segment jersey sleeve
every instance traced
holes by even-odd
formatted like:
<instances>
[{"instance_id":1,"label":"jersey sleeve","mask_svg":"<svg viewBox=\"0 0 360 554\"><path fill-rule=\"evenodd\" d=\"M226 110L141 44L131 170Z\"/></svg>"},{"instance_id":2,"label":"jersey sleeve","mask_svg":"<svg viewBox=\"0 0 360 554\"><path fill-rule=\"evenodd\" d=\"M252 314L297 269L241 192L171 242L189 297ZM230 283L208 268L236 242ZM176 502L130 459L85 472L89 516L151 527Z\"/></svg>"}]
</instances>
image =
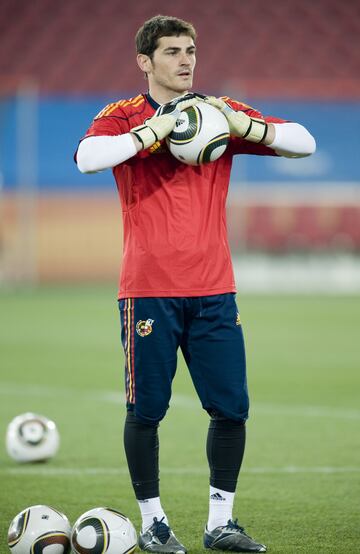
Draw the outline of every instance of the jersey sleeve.
<instances>
[{"instance_id":1,"label":"jersey sleeve","mask_svg":"<svg viewBox=\"0 0 360 554\"><path fill-rule=\"evenodd\" d=\"M119 105L119 103L113 103L106 106L97 114L92 123L86 132L83 138L86 138L90 136L103 136L105 135L109 136L123 134L129 132L130 128L128 117L126 115Z\"/></svg>"},{"instance_id":2,"label":"jersey sleeve","mask_svg":"<svg viewBox=\"0 0 360 554\"><path fill-rule=\"evenodd\" d=\"M107 105L96 115L84 136L80 139L73 157L76 164L77 162L77 153L80 143L86 138L94 136L113 136L128 133L130 129L129 119L119 105L122 102L115 102Z\"/></svg>"},{"instance_id":3,"label":"jersey sleeve","mask_svg":"<svg viewBox=\"0 0 360 554\"><path fill-rule=\"evenodd\" d=\"M254 143L238 137L231 137L229 146L233 154L245 154L275 156L277 155L275 151L269 147L263 144ZM286 120L272 116L264 116L261 112L246 104L232 99L228 97L222 97L223 100L232 108L237 111L242 111L252 118L261 120L267 123L283 123L287 122Z\"/></svg>"}]
</instances>

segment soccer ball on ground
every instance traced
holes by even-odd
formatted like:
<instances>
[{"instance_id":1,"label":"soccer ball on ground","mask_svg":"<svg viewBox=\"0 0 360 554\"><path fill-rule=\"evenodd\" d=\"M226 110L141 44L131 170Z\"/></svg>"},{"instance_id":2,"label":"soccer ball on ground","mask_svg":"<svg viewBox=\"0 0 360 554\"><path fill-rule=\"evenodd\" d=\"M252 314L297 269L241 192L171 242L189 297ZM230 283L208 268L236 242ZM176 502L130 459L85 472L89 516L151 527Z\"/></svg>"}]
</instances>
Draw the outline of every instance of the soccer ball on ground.
<instances>
[{"instance_id":1,"label":"soccer ball on ground","mask_svg":"<svg viewBox=\"0 0 360 554\"><path fill-rule=\"evenodd\" d=\"M184 163L190 165L198 165L217 160L225 151L230 138L229 127L226 117L216 108L203 102L199 103L182 111L177 121L174 129L166 139L167 146L175 158Z\"/></svg>"},{"instance_id":2,"label":"soccer ball on ground","mask_svg":"<svg viewBox=\"0 0 360 554\"><path fill-rule=\"evenodd\" d=\"M52 554L69 554L71 550L70 538L71 530L71 526L66 516L53 508L43 505L36 505L27 508L18 514L13 520L10 525L8 533L8 545L12 554L23 554L48 552Z\"/></svg>"},{"instance_id":3,"label":"soccer ball on ground","mask_svg":"<svg viewBox=\"0 0 360 554\"><path fill-rule=\"evenodd\" d=\"M108 508L99 507L88 511L81 515L76 522L73 527L71 535L71 544L73 551L78 554L96 554L100 552L110 554L131 554L135 549L137 545L137 534L133 525L129 519L118 511Z\"/></svg>"},{"instance_id":4,"label":"soccer ball on ground","mask_svg":"<svg viewBox=\"0 0 360 554\"><path fill-rule=\"evenodd\" d=\"M24 413L14 418L8 426L6 436L6 448L9 456L18 462L37 462L47 460L55 455L58 449L60 440L58 431L55 423L44 416L32 413Z\"/></svg>"}]
</instances>

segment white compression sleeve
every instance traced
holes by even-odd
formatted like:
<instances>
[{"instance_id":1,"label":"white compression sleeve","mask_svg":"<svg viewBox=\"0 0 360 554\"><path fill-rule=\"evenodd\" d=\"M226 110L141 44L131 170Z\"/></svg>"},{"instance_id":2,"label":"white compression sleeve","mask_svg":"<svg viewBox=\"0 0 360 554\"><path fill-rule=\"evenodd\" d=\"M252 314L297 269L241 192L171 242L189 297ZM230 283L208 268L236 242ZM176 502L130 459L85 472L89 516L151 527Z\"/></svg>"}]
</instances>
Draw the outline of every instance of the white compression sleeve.
<instances>
[{"instance_id":1,"label":"white compression sleeve","mask_svg":"<svg viewBox=\"0 0 360 554\"><path fill-rule=\"evenodd\" d=\"M136 154L137 150L132 137L129 132L125 134L113 136L93 136L85 138L79 145L76 157L78 169L83 173L89 173L101 171L108 168L111 168L125 161Z\"/></svg>"},{"instance_id":2,"label":"white compression sleeve","mask_svg":"<svg viewBox=\"0 0 360 554\"><path fill-rule=\"evenodd\" d=\"M314 153L316 149L316 143L314 137L309 133L305 127L297 123L288 122L290 123L274 123L275 131L275 140L270 144L268 146L273 149L278 155L291 158L298 158L308 156Z\"/></svg>"}]
</instances>

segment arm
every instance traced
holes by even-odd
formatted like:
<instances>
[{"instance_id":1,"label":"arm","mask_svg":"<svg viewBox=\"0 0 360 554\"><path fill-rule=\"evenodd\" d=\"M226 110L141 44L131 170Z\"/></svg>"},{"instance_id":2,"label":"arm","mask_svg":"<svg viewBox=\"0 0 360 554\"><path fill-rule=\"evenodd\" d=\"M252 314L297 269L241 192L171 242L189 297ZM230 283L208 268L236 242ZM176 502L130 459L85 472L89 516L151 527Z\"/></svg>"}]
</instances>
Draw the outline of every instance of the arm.
<instances>
[{"instance_id":1,"label":"arm","mask_svg":"<svg viewBox=\"0 0 360 554\"><path fill-rule=\"evenodd\" d=\"M175 125L177 116L169 115L163 115L159 117L155 116L143 124L130 130L130 132L118 135L109 135L90 136L81 141L76 154L76 162L79 170L83 173L93 173L114 167L134 156L141 150L146 149L153 145L156 141L161 140L171 132Z\"/></svg>"},{"instance_id":2,"label":"arm","mask_svg":"<svg viewBox=\"0 0 360 554\"><path fill-rule=\"evenodd\" d=\"M308 156L315 152L316 148L315 140L305 127L297 123L284 122L282 123L268 123L263 119L256 117L251 117L241 110L237 111L232 108L229 104L221 99L213 97L208 97L204 100L218 109L224 114L228 121L231 134L257 144L263 144L274 150L277 155L282 156L295 158Z\"/></svg>"},{"instance_id":3,"label":"arm","mask_svg":"<svg viewBox=\"0 0 360 554\"><path fill-rule=\"evenodd\" d=\"M181 111L197 103L200 99L193 97L191 98L171 105L167 113L164 113L164 106L160 107L153 117L144 122L144 124L131 129L130 132L118 135L110 135L90 136L84 139L79 145L76 156L76 162L79 169L82 173L92 173L97 172L114 167L119 164L134 156L141 150L149 148L156 142L165 138L174 128Z\"/></svg>"},{"instance_id":4,"label":"arm","mask_svg":"<svg viewBox=\"0 0 360 554\"><path fill-rule=\"evenodd\" d=\"M309 133L305 127L297 123L287 122L283 123L268 123L268 131L263 143L275 151L277 155L292 158L299 158L308 156L312 154L316 151L316 143L314 137Z\"/></svg>"},{"instance_id":5,"label":"arm","mask_svg":"<svg viewBox=\"0 0 360 554\"><path fill-rule=\"evenodd\" d=\"M135 136L130 133L112 136L90 136L81 141L77 151L76 160L78 168L82 173L93 173L114 167L119 164L134 156L142 147L141 143L137 140Z\"/></svg>"}]
</instances>

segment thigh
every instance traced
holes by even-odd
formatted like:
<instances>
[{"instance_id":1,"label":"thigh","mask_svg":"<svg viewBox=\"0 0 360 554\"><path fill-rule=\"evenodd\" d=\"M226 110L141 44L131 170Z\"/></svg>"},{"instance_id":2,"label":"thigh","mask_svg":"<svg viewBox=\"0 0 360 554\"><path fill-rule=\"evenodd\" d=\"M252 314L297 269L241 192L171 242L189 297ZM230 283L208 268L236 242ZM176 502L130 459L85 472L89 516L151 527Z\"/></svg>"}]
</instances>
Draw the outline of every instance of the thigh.
<instances>
[{"instance_id":1,"label":"thigh","mask_svg":"<svg viewBox=\"0 0 360 554\"><path fill-rule=\"evenodd\" d=\"M233 293L213 296L201 297L198 309L193 317L189 320L182 344L182 349L190 371L193 382L204 408L211 414L215 414L238 421L247 420L249 405L246 374L246 362L243 332L235 299Z\"/></svg>"},{"instance_id":2,"label":"thigh","mask_svg":"<svg viewBox=\"0 0 360 554\"><path fill-rule=\"evenodd\" d=\"M168 407L171 394L171 384L176 371L177 357L177 350L182 332L182 312L179 300L164 298L127 298L119 301L119 305L121 325L121 336L125 358L125 384L127 405L128 409L133 411L138 418L148 423L153 423L161 420L164 416Z\"/></svg>"}]
</instances>

